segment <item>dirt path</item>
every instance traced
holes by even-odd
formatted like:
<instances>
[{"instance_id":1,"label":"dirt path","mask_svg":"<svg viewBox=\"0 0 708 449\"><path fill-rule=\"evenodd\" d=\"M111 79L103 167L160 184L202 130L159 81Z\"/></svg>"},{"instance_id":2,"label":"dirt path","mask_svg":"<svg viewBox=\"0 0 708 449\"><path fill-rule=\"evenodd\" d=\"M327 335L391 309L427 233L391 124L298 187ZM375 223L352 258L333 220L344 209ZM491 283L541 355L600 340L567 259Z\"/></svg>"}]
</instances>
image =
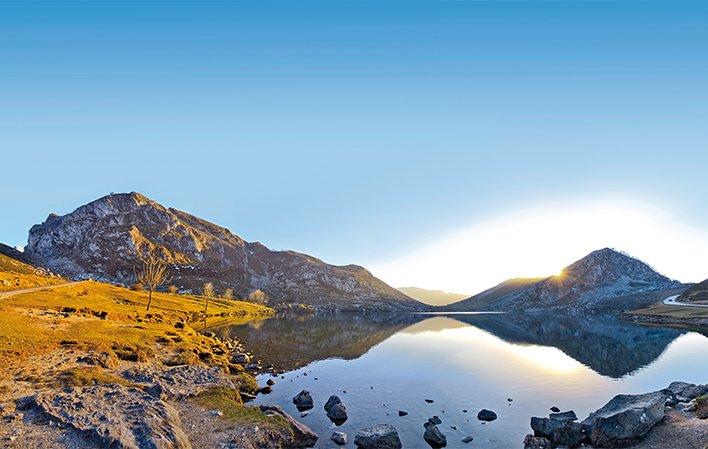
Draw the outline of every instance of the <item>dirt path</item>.
<instances>
[{"instance_id":1,"label":"dirt path","mask_svg":"<svg viewBox=\"0 0 708 449\"><path fill-rule=\"evenodd\" d=\"M46 286L41 286L29 288L14 290L0 292L0 299L6 298L20 294L44 290L49 290L57 288L70 286L78 284L84 281L76 281L62 284L58 284Z\"/></svg>"},{"instance_id":2,"label":"dirt path","mask_svg":"<svg viewBox=\"0 0 708 449\"><path fill-rule=\"evenodd\" d=\"M673 306L693 307L704 308L708 308L708 305L700 304L685 303L676 301L676 299L681 295L675 295L662 300L663 304Z\"/></svg>"}]
</instances>

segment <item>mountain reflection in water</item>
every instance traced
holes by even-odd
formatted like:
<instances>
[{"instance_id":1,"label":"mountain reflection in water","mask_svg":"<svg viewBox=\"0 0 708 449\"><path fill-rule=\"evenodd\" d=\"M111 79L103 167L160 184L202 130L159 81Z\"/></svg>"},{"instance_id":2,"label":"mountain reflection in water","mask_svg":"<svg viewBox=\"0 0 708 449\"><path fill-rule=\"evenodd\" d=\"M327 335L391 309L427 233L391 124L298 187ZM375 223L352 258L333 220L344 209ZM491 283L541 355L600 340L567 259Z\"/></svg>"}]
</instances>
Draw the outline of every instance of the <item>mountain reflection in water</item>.
<instances>
[{"instance_id":1,"label":"mountain reflection in water","mask_svg":"<svg viewBox=\"0 0 708 449\"><path fill-rule=\"evenodd\" d=\"M521 448L524 435L530 431L529 417L546 415L550 406L574 410L582 419L618 393L639 393L665 388L673 379L704 383L708 367L708 338L696 332L628 323L611 316L565 316L493 314L407 315L391 316L339 315L298 317L281 316L249 324L212 328L216 333L240 339L264 365L272 364L283 374L274 379L268 373L257 376L260 384L271 378L276 382L270 394L258 395L254 404L276 404L295 417L301 416L291 399L303 389L311 391L316 405L301 421L321 436L316 448L333 447L327 438L335 428L352 436L364 427L379 423L390 423L398 429L404 447L424 448L422 422L434 415L440 415L444 422L440 428L448 439L448 448L469 448L460 441L467 435L475 437L472 445L489 449ZM337 427L328 419L322 406L331 394L338 394L348 409L348 420ZM475 418L481 408L493 409L498 415L497 421L483 424ZM407 415L399 417L398 410L407 411Z\"/></svg>"},{"instance_id":2,"label":"mountain reflection in water","mask_svg":"<svg viewBox=\"0 0 708 449\"><path fill-rule=\"evenodd\" d=\"M281 316L243 325L223 326L213 329L217 334L238 338L264 362L275 366L277 370L288 371L305 366L315 361L333 358L356 359L397 332L440 331L457 327L472 326L487 332L506 342L517 345L534 345L554 347L601 375L617 378L627 375L651 363L658 358L670 343L687 331L670 328L651 327L623 321L614 315L587 315L583 316L527 314L463 314L445 315L447 320L434 319L439 316L409 314L392 316L344 315Z\"/></svg>"}]
</instances>

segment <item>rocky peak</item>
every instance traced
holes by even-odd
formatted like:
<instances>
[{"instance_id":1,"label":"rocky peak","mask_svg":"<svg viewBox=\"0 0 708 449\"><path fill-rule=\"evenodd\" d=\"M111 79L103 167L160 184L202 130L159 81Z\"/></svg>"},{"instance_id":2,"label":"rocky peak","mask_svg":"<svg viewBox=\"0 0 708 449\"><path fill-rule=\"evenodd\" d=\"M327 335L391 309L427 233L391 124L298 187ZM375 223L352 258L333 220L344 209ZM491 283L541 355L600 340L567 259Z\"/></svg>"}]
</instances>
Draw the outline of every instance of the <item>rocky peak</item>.
<instances>
[{"instance_id":1,"label":"rocky peak","mask_svg":"<svg viewBox=\"0 0 708 449\"><path fill-rule=\"evenodd\" d=\"M87 204L64 216L50 215L46 222L31 227L26 252L36 263L68 277L77 278L91 278L127 284L131 282L136 262L136 247L146 245L155 249L164 256L170 265L173 283L183 289L198 291L205 282L212 282L219 293L229 287L243 297L258 288L278 302L299 302L323 307L364 309L385 307L419 309L422 305L384 283L363 268L355 265L333 266L311 256L291 251L272 251L258 242L249 243L227 229L182 211L165 207L137 192L108 195Z\"/></svg>"},{"instance_id":2,"label":"rocky peak","mask_svg":"<svg viewBox=\"0 0 708 449\"><path fill-rule=\"evenodd\" d=\"M614 282L624 276L636 282L654 283L671 281L668 278L656 272L647 264L626 254L610 248L604 248L593 252L563 269L563 277L571 278L575 282L581 281L589 285L602 285Z\"/></svg>"}]
</instances>

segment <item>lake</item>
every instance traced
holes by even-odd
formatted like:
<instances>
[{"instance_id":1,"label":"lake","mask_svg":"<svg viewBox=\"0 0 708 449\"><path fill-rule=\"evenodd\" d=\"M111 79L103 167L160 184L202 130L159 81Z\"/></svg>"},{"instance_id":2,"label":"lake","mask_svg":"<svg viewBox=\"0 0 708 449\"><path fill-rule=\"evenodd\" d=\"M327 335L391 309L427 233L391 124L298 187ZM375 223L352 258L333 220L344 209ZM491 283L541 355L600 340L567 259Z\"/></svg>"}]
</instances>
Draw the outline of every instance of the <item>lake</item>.
<instances>
[{"instance_id":1,"label":"lake","mask_svg":"<svg viewBox=\"0 0 708 449\"><path fill-rule=\"evenodd\" d=\"M437 414L444 422L437 427L446 435L451 448L474 447L506 449L522 447L523 436L530 432L530 416L546 416L552 406L574 410L581 420L616 394L647 392L663 388L676 379L700 384L708 381L708 337L696 331L646 326L622 321L615 316L565 316L510 314L456 314L452 315L406 315L390 317L347 315L319 316L283 316L243 325L223 326L212 330L220 335L239 338L264 365L271 364L284 374L277 377L272 393L258 396L255 402L276 404L321 435L317 448L337 447L328 438L335 429L345 432L350 436L346 447L353 447L354 434L363 427L379 423L390 423L398 429L404 448L428 447L423 438L423 422ZM339 427L326 418L323 405L331 394L338 394L348 410L348 420ZM302 419L291 398L304 389L312 391L316 407ZM499 419L488 423L479 422L475 416L482 407L495 411ZM270 374L258 375L260 385L264 385ZM460 440L469 435L475 440L465 445ZM398 417L399 409L408 412L408 416Z\"/></svg>"}]
</instances>

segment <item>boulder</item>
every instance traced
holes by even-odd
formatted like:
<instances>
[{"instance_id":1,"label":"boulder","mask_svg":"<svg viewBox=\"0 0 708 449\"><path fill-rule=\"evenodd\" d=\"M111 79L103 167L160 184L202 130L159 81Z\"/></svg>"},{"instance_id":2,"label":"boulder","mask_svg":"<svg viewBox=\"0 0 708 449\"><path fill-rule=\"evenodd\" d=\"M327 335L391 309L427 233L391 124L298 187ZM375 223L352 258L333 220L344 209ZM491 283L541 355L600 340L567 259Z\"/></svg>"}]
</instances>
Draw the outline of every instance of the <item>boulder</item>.
<instances>
[{"instance_id":1,"label":"boulder","mask_svg":"<svg viewBox=\"0 0 708 449\"><path fill-rule=\"evenodd\" d=\"M441 448L447 446L447 440L446 438L434 423L426 422L424 425L425 431L423 437L426 442L433 448Z\"/></svg>"},{"instance_id":2,"label":"boulder","mask_svg":"<svg viewBox=\"0 0 708 449\"><path fill-rule=\"evenodd\" d=\"M571 411L557 413L553 413L549 414L549 418L553 419L574 421L578 419L577 416L574 411L570 410Z\"/></svg>"},{"instance_id":3,"label":"boulder","mask_svg":"<svg viewBox=\"0 0 708 449\"><path fill-rule=\"evenodd\" d=\"M341 399L337 396L335 395L331 395L327 401L324 406L324 411L329 411L334 405L342 403Z\"/></svg>"},{"instance_id":4,"label":"boulder","mask_svg":"<svg viewBox=\"0 0 708 449\"><path fill-rule=\"evenodd\" d=\"M295 396L292 401L295 405L299 411L303 411L311 409L314 407L314 402L310 392L307 390L303 390Z\"/></svg>"},{"instance_id":5,"label":"boulder","mask_svg":"<svg viewBox=\"0 0 708 449\"><path fill-rule=\"evenodd\" d=\"M497 419L497 414L491 410L483 409L479 411L477 416L478 420L485 421L493 421Z\"/></svg>"},{"instance_id":6,"label":"boulder","mask_svg":"<svg viewBox=\"0 0 708 449\"><path fill-rule=\"evenodd\" d=\"M313 431L303 424L297 421L277 406L260 406L260 410L267 415L279 415L287 421L292 433L292 439L286 447L299 448L306 448L313 447L317 443L318 437Z\"/></svg>"},{"instance_id":7,"label":"boulder","mask_svg":"<svg viewBox=\"0 0 708 449\"><path fill-rule=\"evenodd\" d=\"M563 425L555 429L550 439L552 443L558 447L563 446L571 448L579 447L584 442L587 440L587 435L585 427L582 424L571 421L563 421Z\"/></svg>"},{"instance_id":8,"label":"boulder","mask_svg":"<svg viewBox=\"0 0 708 449\"><path fill-rule=\"evenodd\" d=\"M708 393L708 384L704 385L697 385L679 381L677 382L673 382L663 391L670 394L674 400L673 402L688 402L704 394Z\"/></svg>"},{"instance_id":9,"label":"boulder","mask_svg":"<svg viewBox=\"0 0 708 449\"><path fill-rule=\"evenodd\" d=\"M119 385L94 385L85 387L77 387L57 394L45 393L34 396L35 405L47 415L67 426L74 428L99 441L101 446L119 449L192 449L188 439L181 428L181 424L177 411L168 404L136 388L130 388Z\"/></svg>"},{"instance_id":10,"label":"boulder","mask_svg":"<svg viewBox=\"0 0 708 449\"><path fill-rule=\"evenodd\" d=\"M408 412L400 410L398 412L398 416L401 417L408 415Z\"/></svg>"},{"instance_id":11,"label":"boulder","mask_svg":"<svg viewBox=\"0 0 708 449\"><path fill-rule=\"evenodd\" d=\"M345 445L347 441L347 437L346 433L337 431L331 435L330 439L336 444L341 446Z\"/></svg>"},{"instance_id":12,"label":"boulder","mask_svg":"<svg viewBox=\"0 0 708 449\"><path fill-rule=\"evenodd\" d=\"M340 402L333 405L329 408L326 413L328 418L337 425L343 424L347 419L347 413L346 408L343 403Z\"/></svg>"},{"instance_id":13,"label":"boulder","mask_svg":"<svg viewBox=\"0 0 708 449\"><path fill-rule=\"evenodd\" d=\"M532 417L530 421L530 425L533 430L535 435L544 437L551 438L553 434L556 430L564 425L567 421L548 418Z\"/></svg>"},{"instance_id":14,"label":"boulder","mask_svg":"<svg viewBox=\"0 0 708 449\"><path fill-rule=\"evenodd\" d=\"M582 423L589 431L592 444L601 447L620 447L628 445L641 438L657 423L664 417L665 404L667 397L666 393L662 391L636 395L617 395L601 408L591 414Z\"/></svg>"},{"instance_id":15,"label":"boulder","mask_svg":"<svg viewBox=\"0 0 708 449\"><path fill-rule=\"evenodd\" d=\"M524 438L524 449L551 449L552 446L550 441L544 437L539 437L529 434Z\"/></svg>"},{"instance_id":16,"label":"boulder","mask_svg":"<svg viewBox=\"0 0 708 449\"><path fill-rule=\"evenodd\" d=\"M374 426L365 428L356 434L354 442L355 446L360 449L401 449L402 445L397 430L392 425L386 424L380 424Z\"/></svg>"},{"instance_id":17,"label":"boulder","mask_svg":"<svg viewBox=\"0 0 708 449\"><path fill-rule=\"evenodd\" d=\"M432 424L437 425L441 424L442 422L441 418L438 416L436 415L428 419L428 422Z\"/></svg>"}]
</instances>

